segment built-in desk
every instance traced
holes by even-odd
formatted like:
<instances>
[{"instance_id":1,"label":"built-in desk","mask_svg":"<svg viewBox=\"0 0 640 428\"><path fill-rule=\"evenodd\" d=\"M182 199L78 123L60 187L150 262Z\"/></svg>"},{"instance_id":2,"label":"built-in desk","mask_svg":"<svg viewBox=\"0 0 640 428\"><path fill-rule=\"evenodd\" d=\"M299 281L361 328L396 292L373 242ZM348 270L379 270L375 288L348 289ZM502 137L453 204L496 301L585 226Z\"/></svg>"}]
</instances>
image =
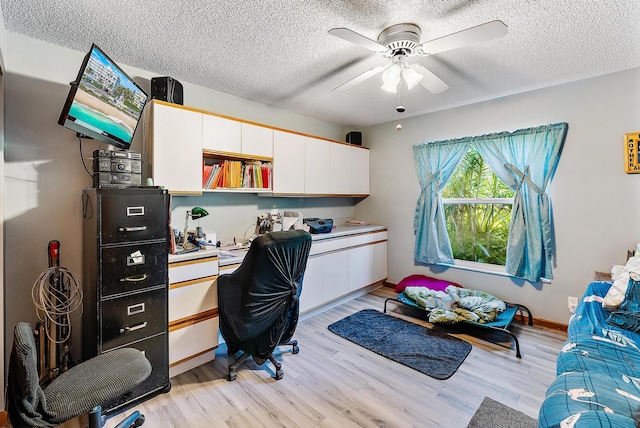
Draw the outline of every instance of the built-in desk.
<instances>
[{"instance_id":1,"label":"built-in desk","mask_svg":"<svg viewBox=\"0 0 640 428\"><path fill-rule=\"evenodd\" d=\"M169 308L168 312L169 320L169 376L171 377L215 359L215 351L219 344L218 335L218 309L217 294L215 282L219 274L218 257L218 250L203 250L195 252L169 256Z\"/></svg>"},{"instance_id":2,"label":"built-in desk","mask_svg":"<svg viewBox=\"0 0 640 428\"><path fill-rule=\"evenodd\" d=\"M218 307L216 281L219 275L233 273L240 265L248 249L231 250L232 256L221 255L219 250L206 250L178 255L169 255L169 360L171 377L214 359L215 351L219 344L218 329ZM387 229L382 226L367 225L363 226L336 226L331 233L311 235L313 240L304 278L300 304L300 313L309 315L365 293L378 286L387 276Z\"/></svg>"}]
</instances>

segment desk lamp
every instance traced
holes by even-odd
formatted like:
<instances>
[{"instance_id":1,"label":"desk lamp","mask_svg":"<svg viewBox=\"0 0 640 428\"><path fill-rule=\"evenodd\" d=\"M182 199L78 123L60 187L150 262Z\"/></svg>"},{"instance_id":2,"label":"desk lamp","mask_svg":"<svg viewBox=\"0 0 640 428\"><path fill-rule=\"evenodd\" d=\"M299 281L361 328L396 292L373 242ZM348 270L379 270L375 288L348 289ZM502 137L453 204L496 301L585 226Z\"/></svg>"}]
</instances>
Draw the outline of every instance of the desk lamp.
<instances>
[{"instance_id":1,"label":"desk lamp","mask_svg":"<svg viewBox=\"0 0 640 428\"><path fill-rule=\"evenodd\" d=\"M192 220L199 219L203 217L210 215L204 208L196 206L190 210L186 211L185 225L183 237L182 247L182 251L187 251L192 249L197 248L197 246L191 247L187 247L188 235L187 236L188 226L188 221L190 216Z\"/></svg>"}]
</instances>

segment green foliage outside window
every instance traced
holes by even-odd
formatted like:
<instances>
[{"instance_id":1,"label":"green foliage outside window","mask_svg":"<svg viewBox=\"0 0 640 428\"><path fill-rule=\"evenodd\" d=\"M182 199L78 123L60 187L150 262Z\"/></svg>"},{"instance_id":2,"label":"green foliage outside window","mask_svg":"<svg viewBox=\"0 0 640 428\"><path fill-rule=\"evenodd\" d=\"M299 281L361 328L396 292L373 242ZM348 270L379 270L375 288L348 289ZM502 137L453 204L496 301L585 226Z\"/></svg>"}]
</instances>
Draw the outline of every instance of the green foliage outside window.
<instances>
[{"instance_id":1,"label":"green foliage outside window","mask_svg":"<svg viewBox=\"0 0 640 428\"><path fill-rule=\"evenodd\" d=\"M469 201L462 203L458 201L452 203L444 201L445 218L454 258L458 259L498 265L505 265L507 244L512 207L510 203L493 203L489 200L473 202ZM470 199L513 198L513 191L506 186L492 171L472 145L460 165L442 193L442 198Z\"/></svg>"}]
</instances>

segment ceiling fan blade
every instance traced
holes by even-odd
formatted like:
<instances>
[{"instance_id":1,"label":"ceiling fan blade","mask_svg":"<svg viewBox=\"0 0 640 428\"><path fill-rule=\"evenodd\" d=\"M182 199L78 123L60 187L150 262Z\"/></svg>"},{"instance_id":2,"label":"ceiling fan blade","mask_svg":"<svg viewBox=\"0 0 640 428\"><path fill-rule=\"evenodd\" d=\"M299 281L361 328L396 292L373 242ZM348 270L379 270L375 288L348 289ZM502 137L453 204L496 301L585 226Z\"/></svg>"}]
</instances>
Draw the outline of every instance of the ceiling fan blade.
<instances>
[{"instance_id":1,"label":"ceiling fan blade","mask_svg":"<svg viewBox=\"0 0 640 428\"><path fill-rule=\"evenodd\" d=\"M332 35L361 46L373 51L376 52L382 53L387 51L387 47L384 46L375 41L368 38L347 28L333 28L327 32Z\"/></svg>"},{"instance_id":2,"label":"ceiling fan blade","mask_svg":"<svg viewBox=\"0 0 640 428\"><path fill-rule=\"evenodd\" d=\"M433 94L438 94L448 89L449 87L446 83L430 71L420 64L415 63L410 66L423 75L423 79L420 82L420 84Z\"/></svg>"},{"instance_id":3,"label":"ceiling fan blade","mask_svg":"<svg viewBox=\"0 0 640 428\"><path fill-rule=\"evenodd\" d=\"M381 72L387 67L385 66L378 66L380 67L375 67L359 75L337 87L332 91L338 92L342 92L347 90L354 86L359 84Z\"/></svg>"},{"instance_id":4,"label":"ceiling fan blade","mask_svg":"<svg viewBox=\"0 0 640 428\"><path fill-rule=\"evenodd\" d=\"M420 55L430 55L489 40L502 37L507 33L507 26L502 22L498 20L494 20L489 22L429 41L425 42L418 46L417 50Z\"/></svg>"}]
</instances>

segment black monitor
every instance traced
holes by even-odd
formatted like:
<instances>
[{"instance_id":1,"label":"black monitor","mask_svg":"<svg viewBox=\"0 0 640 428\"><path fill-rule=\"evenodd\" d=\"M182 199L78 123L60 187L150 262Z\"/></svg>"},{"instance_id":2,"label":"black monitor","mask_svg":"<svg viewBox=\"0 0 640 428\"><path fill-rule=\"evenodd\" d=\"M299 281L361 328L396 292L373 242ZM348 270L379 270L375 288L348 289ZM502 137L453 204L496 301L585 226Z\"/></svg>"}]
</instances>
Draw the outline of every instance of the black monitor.
<instances>
[{"instance_id":1,"label":"black monitor","mask_svg":"<svg viewBox=\"0 0 640 428\"><path fill-rule=\"evenodd\" d=\"M67 128L77 132L79 136L86 136L128 151L148 96L144 91L101 50L94 43L90 51L85 57L76 80L71 83L71 88L58 122Z\"/></svg>"}]
</instances>

